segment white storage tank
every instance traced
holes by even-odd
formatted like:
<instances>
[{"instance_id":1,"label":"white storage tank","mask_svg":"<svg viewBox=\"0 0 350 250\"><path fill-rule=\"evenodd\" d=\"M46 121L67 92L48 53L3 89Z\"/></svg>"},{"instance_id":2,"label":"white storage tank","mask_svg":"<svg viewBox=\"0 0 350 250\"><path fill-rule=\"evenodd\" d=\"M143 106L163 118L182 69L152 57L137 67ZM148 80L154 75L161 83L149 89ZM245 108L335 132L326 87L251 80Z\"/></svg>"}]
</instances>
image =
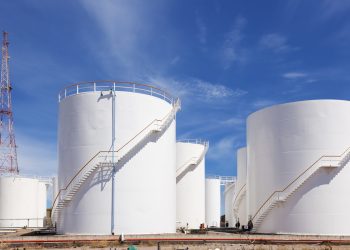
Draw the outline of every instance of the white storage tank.
<instances>
[{"instance_id":1,"label":"white storage tank","mask_svg":"<svg viewBox=\"0 0 350 250\"><path fill-rule=\"evenodd\" d=\"M0 176L0 228L44 227L44 217L46 216L47 188L48 181L35 178L26 177L15 175Z\"/></svg>"},{"instance_id":2,"label":"white storage tank","mask_svg":"<svg viewBox=\"0 0 350 250\"><path fill-rule=\"evenodd\" d=\"M236 188L236 182L231 182L233 183L229 183L225 184L224 192L225 204L225 220L229 227L234 227L235 223L235 221L233 211L233 204Z\"/></svg>"},{"instance_id":3,"label":"white storage tank","mask_svg":"<svg viewBox=\"0 0 350 250\"><path fill-rule=\"evenodd\" d=\"M220 178L206 178L205 183L205 218L207 227L220 227L220 207L221 203L220 194L221 196L220 189L221 182Z\"/></svg>"},{"instance_id":4,"label":"white storage tank","mask_svg":"<svg viewBox=\"0 0 350 250\"><path fill-rule=\"evenodd\" d=\"M52 202L54 201L57 196L59 191L58 184L58 180L57 176L54 176L52 179Z\"/></svg>"},{"instance_id":5,"label":"white storage tank","mask_svg":"<svg viewBox=\"0 0 350 250\"><path fill-rule=\"evenodd\" d=\"M349 194L350 186L349 178L350 174L349 156L350 138L350 102L339 100L311 100L284 104L266 108L254 113L248 117L247 126L248 185L249 213L252 216L255 230L265 233L285 233L331 235L350 235L350 198Z\"/></svg>"},{"instance_id":6,"label":"white storage tank","mask_svg":"<svg viewBox=\"0 0 350 250\"><path fill-rule=\"evenodd\" d=\"M58 150L59 165L58 172L58 183L59 189L58 196L53 205L53 219L57 224L57 233L70 234L95 234L99 235L116 234L145 234L174 233L176 229L176 132L175 114L179 108L179 101L160 89L146 85L129 83L102 81L98 82L81 83L68 87L60 92L59 101Z\"/></svg>"},{"instance_id":7,"label":"white storage tank","mask_svg":"<svg viewBox=\"0 0 350 250\"><path fill-rule=\"evenodd\" d=\"M205 223L205 157L208 147L208 142L201 140L184 140L177 142L176 146L177 154L176 160L177 164L176 177L176 198L177 196L176 213L177 227L183 227L193 229L198 229L202 223Z\"/></svg>"},{"instance_id":8,"label":"white storage tank","mask_svg":"<svg viewBox=\"0 0 350 250\"><path fill-rule=\"evenodd\" d=\"M233 210L235 223L239 220L240 224L243 225L247 225L248 221L247 210L247 187L246 183L247 179L247 151L245 147L244 148L240 148L237 152L237 177L236 194L234 200L234 208Z\"/></svg>"}]
</instances>

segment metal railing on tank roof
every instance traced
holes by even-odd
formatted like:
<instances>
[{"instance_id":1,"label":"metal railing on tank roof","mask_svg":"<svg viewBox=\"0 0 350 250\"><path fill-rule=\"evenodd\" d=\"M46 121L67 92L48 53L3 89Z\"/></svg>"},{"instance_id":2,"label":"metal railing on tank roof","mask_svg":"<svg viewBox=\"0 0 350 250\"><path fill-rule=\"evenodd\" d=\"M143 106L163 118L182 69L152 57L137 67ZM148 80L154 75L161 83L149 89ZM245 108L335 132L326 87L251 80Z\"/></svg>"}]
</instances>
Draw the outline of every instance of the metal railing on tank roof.
<instances>
[{"instance_id":1,"label":"metal railing on tank roof","mask_svg":"<svg viewBox=\"0 0 350 250\"><path fill-rule=\"evenodd\" d=\"M111 90L144 94L160 98L173 105L177 98L173 97L172 95L165 91L160 88L145 84L141 84L132 82L127 82L107 80L102 80L100 81L82 82L71 85L65 88L59 92L58 98L59 102L67 97L84 93L94 92L109 91Z\"/></svg>"},{"instance_id":2,"label":"metal railing on tank roof","mask_svg":"<svg viewBox=\"0 0 350 250\"><path fill-rule=\"evenodd\" d=\"M220 184L223 185L230 183L232 183L236 182L236 176L226 176L212 175L208 175L204 178L209 179L216 179L220 180Z\"/></svg>"},{"instance_id":3,"label":"metal railing on tank roof","mask_svg":"<svg viewBox=\"0 0 350 250\"><path fill-rule=\"evenodd\" d=\"M177 142L187 143L200 144L205 146L209 146L209 142L208 140L198 139L179 139L181 140L177 140Z\"/></svg>"},{"instance_id":4,"label":"metal railing on tank roof","mask_svg":"<svg viewBox=\"0 0 350 250\"><path fill-rule=\"evenodd\" d=\"M27 174L20 174L6 173L2 173L1 175L0 173L0 178L3 177L8 177L21 179L19 178L26 178L35 179L41 182L43 182L47 184L52 185L54 176L42 176Z\"/></svg>"},{"instance_id":5,"label":"metal railing on tank roof","mask_svg":"<svg viewBox=\"0 0 350 250\"><path fill-rule=\"evenodd\" d=\"M14 228L12 229L23 228L43 228L45 223L45 218L44 216L40 218L12 218L8 219L4 218L0 218L0 229L7 229ZM5 224L7 226L2 226Z\"/></svg>"}]
</instances>

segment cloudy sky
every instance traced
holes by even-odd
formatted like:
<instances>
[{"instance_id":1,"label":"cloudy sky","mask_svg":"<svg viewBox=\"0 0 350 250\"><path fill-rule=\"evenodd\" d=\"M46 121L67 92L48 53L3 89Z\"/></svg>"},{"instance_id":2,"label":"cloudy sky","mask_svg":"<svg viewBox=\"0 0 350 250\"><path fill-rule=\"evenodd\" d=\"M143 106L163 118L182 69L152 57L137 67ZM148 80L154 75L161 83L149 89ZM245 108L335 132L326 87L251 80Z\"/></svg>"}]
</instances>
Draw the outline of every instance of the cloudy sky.
<instances>
[{"instance_id":1,"label":"cloudy sky","mask_svg":"<svg viewBox=\"0 0 350 250\"><path fill-rule=\"evenodd\" d=\"M266 0L236 1L168 0L118 0L84 0L80 1L56 0L47 1L29 0L1 1L0 29L9 31L11 59L10 63L16 136L19 149L19 165L22 173L45 175L53 175L57 167L56 143L57 139L57 94L64 86L75 82L102 79L110 79L155 84L182 98L182 111L177 115L178 138L204 138L210 140L210 149L207 155L207 174L236 175L236 150L245 145L245 120L249 114L264 107L279 103L309 99L348 99L350 91L350 0Z\"/></svg>"}]
</instances>

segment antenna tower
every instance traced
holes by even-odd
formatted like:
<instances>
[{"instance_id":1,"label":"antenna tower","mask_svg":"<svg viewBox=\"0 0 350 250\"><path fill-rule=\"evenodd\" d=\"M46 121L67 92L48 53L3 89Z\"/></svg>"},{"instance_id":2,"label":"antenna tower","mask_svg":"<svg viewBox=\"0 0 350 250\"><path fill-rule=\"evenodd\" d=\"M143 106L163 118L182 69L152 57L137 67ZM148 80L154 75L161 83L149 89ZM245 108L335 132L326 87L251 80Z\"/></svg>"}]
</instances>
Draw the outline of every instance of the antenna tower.
<instances>
[{"instance_id":1,"label":"antenna tower","mask_svg":"<svg viewBox=\"0 0 350 250\"><path fill-rule=\"evenodd\" d=\"M15 140L15 136L13 126L13 117L11 97L11 91L12 89L9 77L9 60L8 45L9 45L7 32L3 32L2 54L1 69L1 86L0 109L0 174L8 173L17 174L19 173L17 159L16 145Z\"/></svg>"}]
</instances>

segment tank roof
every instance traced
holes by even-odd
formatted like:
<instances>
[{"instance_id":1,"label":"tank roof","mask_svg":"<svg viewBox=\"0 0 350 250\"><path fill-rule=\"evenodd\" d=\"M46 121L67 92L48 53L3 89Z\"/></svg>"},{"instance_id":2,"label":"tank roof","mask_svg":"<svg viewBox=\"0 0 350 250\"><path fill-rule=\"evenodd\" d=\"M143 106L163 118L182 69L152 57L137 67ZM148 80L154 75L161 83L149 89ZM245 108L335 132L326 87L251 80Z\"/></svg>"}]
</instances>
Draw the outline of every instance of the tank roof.
<instances>
[{"instance_id":1,"label":"tank roof","mask_svg":"<svg viewBox=\"0 0 350 250\"><path fill-rule=\"evenodd\" d=\"M286 106L297 105L304 104L302 103L309 104L313 103L336 102L349 102L348 100L334 99L315 99L311 100L304 100L292 102L282 103L269 106L258 110L248 115L247 120L247 122L250 118L258 113L263 112L267 110L273 109Z\"/></svg>"},{"instance_id":2,"label":"tank roof","mask_svg":"<svg viewBox=\"0 0 350 250\"><path fill-rule=\"evenodd\" d=\"M59 102L67 97L84 93L92 92L113 91L117 91L130 92L144 94L153 96L162 99L171 104L175 103L178 98L175 97L166 91L160 88L151 85L132 82L121 81L107 80L99 80L95 81L79 82L66 87L60 91L58 96Z\"/></svg>"}]
</instances>

